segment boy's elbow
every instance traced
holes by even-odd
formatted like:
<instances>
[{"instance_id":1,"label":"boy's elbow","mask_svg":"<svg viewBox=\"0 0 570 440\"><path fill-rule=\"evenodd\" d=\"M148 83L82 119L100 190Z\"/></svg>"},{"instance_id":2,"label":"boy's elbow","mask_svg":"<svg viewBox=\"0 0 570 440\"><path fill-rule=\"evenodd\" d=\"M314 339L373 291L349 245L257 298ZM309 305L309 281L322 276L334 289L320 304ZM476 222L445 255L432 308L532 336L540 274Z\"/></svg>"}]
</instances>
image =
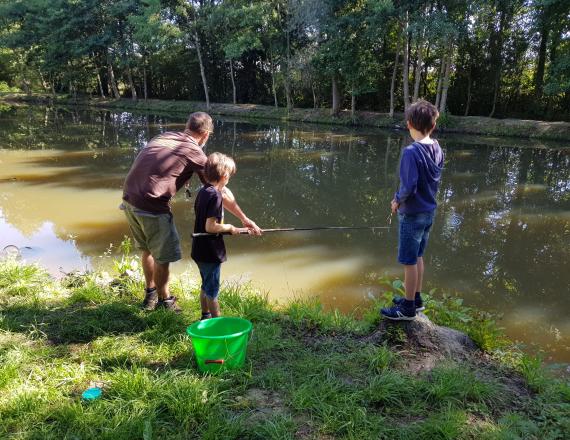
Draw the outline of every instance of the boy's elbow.
<instances>
[{"instance_id":1,"label":"boy's elbow","mask_svg":"<svg viewBox=\"0 0 570 440\"><path fill-rule=\"evenodd\" d=\"M214 221L206 221L205 227L205 231L208 233L216 233L218 232L218 228L216 222Z\"/></svg>"}]
</instances>

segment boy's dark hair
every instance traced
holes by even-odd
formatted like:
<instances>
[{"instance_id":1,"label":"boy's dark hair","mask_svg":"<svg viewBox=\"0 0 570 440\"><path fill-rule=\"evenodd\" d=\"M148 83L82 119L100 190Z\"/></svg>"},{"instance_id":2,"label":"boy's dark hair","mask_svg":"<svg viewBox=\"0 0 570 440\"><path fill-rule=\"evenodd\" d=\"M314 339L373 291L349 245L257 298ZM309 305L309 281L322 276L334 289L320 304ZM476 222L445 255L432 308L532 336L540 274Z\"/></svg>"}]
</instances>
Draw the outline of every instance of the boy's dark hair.
<instances>
[{"instance_id":1,"label":"boy's dark hair","mask_svg":"<svg viewBox=\"0 0 570 440\"><path fill-rule=\"evenodd\" d=\"M428 101L421 99L410 105L405 112L406 121L415 129L426 135L430 133L434 129L439 113L436 107Z\"/></svg>"},{"instance_id":2,"label":"boy's dark hair","mask_svg":"<svg viewBox=\"0 0 570 440\"><path fill-rule=\"evenodd\" d=\"M220 181L223 176L226 175L233 176L237 170L234 160L230 157L218 152L214 152L208 156L205 166L204 176L208 182L213 183Z\"/></svg>"},{"instance_id":3,"label":"boy's dark hair","mask_svg":"<svg viewBox=\"0 0 570 440\"><path fill-rule=\"evenodd\" d=\"M213 122L211 116L204 112L196 112L191 114L190 114L185 127L185 131L189 132L188 131L201 134L206 132L213 133Z\"/></svg>"}]
</instances>

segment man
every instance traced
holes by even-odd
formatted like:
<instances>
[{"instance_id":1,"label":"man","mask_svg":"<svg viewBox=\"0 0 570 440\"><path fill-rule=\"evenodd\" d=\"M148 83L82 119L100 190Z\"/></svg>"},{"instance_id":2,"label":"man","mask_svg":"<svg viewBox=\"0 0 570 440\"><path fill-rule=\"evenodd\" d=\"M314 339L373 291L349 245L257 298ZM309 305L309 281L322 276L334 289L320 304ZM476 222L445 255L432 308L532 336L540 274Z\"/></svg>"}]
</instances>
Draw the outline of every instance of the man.
<instances>
[{"instance_id":1,"label":"man","mask_svg":"<svg viewBox=\"0 0 570 440\"><path fill-rule=\"evenodd\" d=\"M213 130L212 118L204 112L197 112L190 115L183 132L166 132L151 139L135 160L125 180L121 209L124 209L136 247L142 251L141 259L146 285L143 307L147 310L153 310L157 307L164 307L176 312L180 311L175 297L170 296L168 287L169 275L169 263L181 260L180 240L174 223L170 205L170 200L176 193L191 177L194 172L198 174L201 181L205 182L203 172L207 157L202 150ZM259 227L243 213L230 190L226 188L223 194L223 206L238 218L255 235L261 235Z\"/></svg>"}]
</instances>

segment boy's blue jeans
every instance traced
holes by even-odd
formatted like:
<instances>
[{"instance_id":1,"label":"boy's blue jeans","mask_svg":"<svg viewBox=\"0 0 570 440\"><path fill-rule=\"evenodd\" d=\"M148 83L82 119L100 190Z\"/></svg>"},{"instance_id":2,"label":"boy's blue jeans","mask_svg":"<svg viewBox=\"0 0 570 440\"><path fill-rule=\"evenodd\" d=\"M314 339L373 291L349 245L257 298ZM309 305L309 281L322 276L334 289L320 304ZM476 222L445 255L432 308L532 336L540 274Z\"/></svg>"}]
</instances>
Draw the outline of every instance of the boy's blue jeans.
<instances>
[{"instance_id":1,"label":"boy's blue jeans","mask_svg":"<svg viewBox=\"0 0 570 440\"><path fill-rule=\"evenodd\" d=\"M417 264L417 258L423 256L429 237L430 232L435 214L435 210L429 212L413 214L398 214L399 222L399 234L398 257L398 262L405 265L412 265Z\"/></svg>"},{"instance_id":2,"label":"boy's blue jeans","mask_svg":"<svg viewBox=\"0 0 570 440\"><path fill-rule=\"evenodd\" d=\"M200 273L202 281L201 289L203 290L206 296L212 300L217 299L219 293L220 283L220 275L221 263L212 263L196 262L198 266Z\"/></svg>"}]
</instances>

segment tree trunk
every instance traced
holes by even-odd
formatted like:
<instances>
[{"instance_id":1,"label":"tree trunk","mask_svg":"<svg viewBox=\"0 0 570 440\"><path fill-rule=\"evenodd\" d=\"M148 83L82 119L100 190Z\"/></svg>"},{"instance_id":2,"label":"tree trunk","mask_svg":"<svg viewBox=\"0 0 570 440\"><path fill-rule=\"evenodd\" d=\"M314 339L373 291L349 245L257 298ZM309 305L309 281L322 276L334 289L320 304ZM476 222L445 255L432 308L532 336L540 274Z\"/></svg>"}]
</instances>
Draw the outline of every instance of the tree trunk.
<instances>
[{"instance_id":1,"label":"tree trunk","mask_svg":"<svg viewBox=\"0 0 570 440\"><path fill-rule=\"evenodd\" d=\"M338 86L336 75L333 75L332 80L332 104L331 115L336 116L339 114L340 110L341 102L341 98Z\"/></svg>"},{"instance_id":2,"label":"tree trunk","mask_svg":"<svg viewBox=\"0 0 570 440\"><path fill-rule=\"evenodd\" d=\"M291 94L291 78L290 67L291 61L290 38L290 28L289 30L290 23L289 10L287 10L286 40L287 46L286 45L287 53L286 66L285 87L287 108L287 112L293 109L293 102Z\"/></svg>"},{"instance_id":3,"label":"tree trunk","mask_svg":"<svg viewBox=\"0 0 570 440\"><path fill-rule=\"evenodd\" d=\"M441 60L441 64L439 73L437 86L436 91L436 96L435 105L438 109L441 97L441 92L446 62L446 55L444 55Z\"/></svg>"},{"instance_id":4,"label":"tree trunk","mask_svg":"<svg viewBox=\"0 0 570 440\"><path fill-rule=\"evenodd\" d=\"M43 88L46 93L49 91L49 85L45 80L43 75L40 69L38 67L38 73L40 77L41 83Z\"/></svg>"},{"instance_id":5,"label":"tree trunk","mask_svg":"<svg viewBox=\"0 0 570 440\"><path fill-rule=\"evenodd\" d=\"M233 104L235 104L237 103L236 94L236 89L234 76L233 65L233 60L231 59L229 60L230 68L230 73L232 85L233 97Z\"/></svg>"},{"instance_id":6,"label":"tree trunk","mask_svg":"<svg viewBox=\"0 0 570 440\"><path fill-rule=\"evenodd\" d=\"M541 31L537 65L535 76L535 83L534 92L536 97L541 98L543 90L545 68L546 56L546 52L550 29L543 24Z\"/></svg>"},{"instance_id":7,"label":"tree trunk","mask_svg":"<svg viewBox=\"0 0 570 440\"><path fill-rule=\"evenodd\" d=\"M314 81L313 83L312 81L311 86L313 98L313 108L316 109L318 108L317 104L318 104L316 92L315 87Z\"/></svg>"},{"instance_id":8,"label":"tree trunk","mask_svg":"<svg viewBox=\"0 0 570 440\"><path fill-rule=\"evenodd\" d=\"M143 59L143 91L144 101L147 101L148 97L148 93L147 74L146 63L146 59Z\"/></svg>"},{"instance_id":9,"label":"tree trunk","mask_svg":"<svg viewBox=\"0 0 570 440\"><path fill-rule=\"evenodd\" d=\"M472 67L470 66L468 73L468 82L467 95L467 99L465 109L464 116L468 116L472 97L471 91L472 85Z\"/></svg>"},{"instance_id":10,"label":"tree trunk","mask_svg":"<svg viewBox=\"0 0 570 440\"><path fill-rule=\"evenodd\" d=\"M356 96L354 90L352 90L351 93L351 117L353 120L355 116L356 102Z\"/></svg>"},{"instance_id":11,"label":"tree trunk","mask_svg":"<svg viewBox=\"0 0 570 440\"><path fill-rule=\"evenodd\" d=\"M504 32L508 19L506 10L502 10L500 13L499 22L499 29L497 34L496 43L492 48L492 61L496 67L494 82L494 89L492 107L489 117L493 117L496 109L496 105L500 91L501 74L503 61L501 55L502 47L503 49Z\"/></svg>"},{"instance_id":12,"label":"tree trunk","mask_svg":"<svg viewBox=\"0 0 570 440\"><path fill-rule=\"evenodd\" d=\"M500 72L501 71L497 72L495 79L494 90L491 113L487 117L492 118L493 117L496 109L496 105L499 91L500 77Z\"/></svg>"},{"instance_id":13,"label":"tree trunk","mask_svg":"<svg viewBox=\"0 0 570 440\"><path fill-rule=\"evenodd\" d=\"M130 90L131 88L131 99L134 101L138 100L137 99L137 92L132 77L132 73L131 68L128 64L127 66L127 78L129 85Z\"/></svg>"},{"instance_id":14,"label":"tree trunk","mask_svg":"<svg viewBox=\"0 0 570 440\"><path fill-rule=\"evenodd\" d=\"M405 22L403 26L403 36L404 40L403 53L403 88L404 108L406 111L410 104L409 97L409 44L408 21L408 13L406 10L405 18Z\"/></svg>"},{"instance_id":15,"label":"tree trunk","mask_svg":"<svg viewBox=\"0 0 570 440\"><path fill-rule=\"evenodd\" d=\"M274 107L278 109L278 101L276 87L274 64L273 57L271 49L270 48L269 56L270 64L270 68L272 83L272 91L274 98Z\"/></svg>"},{"instance_id":16,"label":"tree trunk","mask_svg":"<svg viewBox=\"0 0 570 440\"><path fill-rule=\"evenodd\" d=\"M431 47L428 41L427 49L426 50L426 54L424 66L423 81L422 80L423 86L423 92L422 96L427 96L427 88L428 80L427 82L429 67L429 63L428 61L430 57L430 51Z\"/></svg>"},{"instance_id":17,"label":"tree trunk","mask_svg":"<svg viewBox=\"0 0 570 440\"><path fill-rule=\"evenodd\" d=\"M97 71L97 80L100 94L103 99L105 99L105 96L102 82L101 77L99 73L99 71Z\"/></svg>"},{"instance_id":18,"label":"tree trunk","mask_svg":"<svg viewBox=\"0 0 570 440\"><path fill-rule=\"evenodd\" d=\"M115 99L120 99L120 95L116 82L109 53L107 53L107 64L108 76L108 80L110 84L113 95Z\"/></svg>"},{"instance_id":19,"label":"tree trunk","mask_svg":"<svg viewBox=\"0 0 570 440\"><path fill-rule=\"evenodd\" d=\"M419 91L422 71L421 66L422 68L423 56L423 46L424 34L422 31L422 36L420 37L420 41L418 42L417 57L417 63L415 73L415 80L413 96L413 102L417 101L419 97Z\"/></svg>"},{"instance_id":20,"label":"tree trunk","mask_svg":"<svg viewBox=\"0 0 570 440\"><path fill-rule=\"evenodd\" d=\"M453 46L450 44L448 51L444 77L442 86L442 90L439 108L439 113L446 113L446 103L449 86L450 78L451 67L453 55Z\"/></svg>"},{"instance_id":21,"label":"tree trunk","mask_svg":"<svg viewBox=\"0 0 570 440\"><path fill-rule=\"evenodd\" d=\"M395 85L397 74L398 65L400 49L399 44L396 48L394 66L391 80L390 93L390 107L389 114L392 119L394 114L395 100Z\"/></svg>"},{"instance_id":22,"label":"tree trunk","mask_svg":"<svg viewBox=\"0 0 570 440\"><path fill-rule=\"evenodd\" d=\"M203 86L205 95L206 105L206 111L210 111L210 105L208 88L202 56L200 46L199 39L196 31L193 35L196 48L200 69Z\"/></svg>"}]
</instances>

